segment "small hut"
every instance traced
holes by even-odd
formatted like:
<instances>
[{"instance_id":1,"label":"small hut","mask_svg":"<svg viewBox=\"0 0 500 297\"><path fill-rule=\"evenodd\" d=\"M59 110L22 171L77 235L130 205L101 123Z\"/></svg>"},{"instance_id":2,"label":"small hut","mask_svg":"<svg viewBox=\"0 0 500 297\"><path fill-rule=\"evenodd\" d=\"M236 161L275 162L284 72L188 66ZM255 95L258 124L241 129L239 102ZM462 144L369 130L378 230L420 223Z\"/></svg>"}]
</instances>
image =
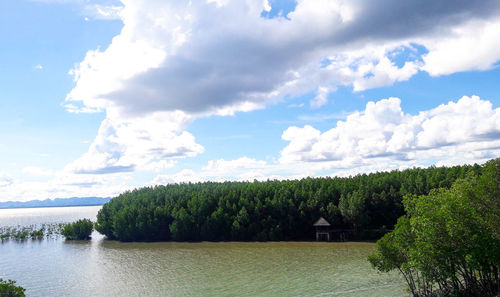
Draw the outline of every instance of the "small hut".
<instances>
[{"instance_id":1,"label":"small hut","mask_svg":"<svg viewBox=\"0 0 500 297\"><path fill-rule=\"evenodd\" d=\"M316 240L319 241L330 241L331 226L329 222L327 221L322 217L320 217L313 225L316 229Z\"/></svg>"}]
</instances>

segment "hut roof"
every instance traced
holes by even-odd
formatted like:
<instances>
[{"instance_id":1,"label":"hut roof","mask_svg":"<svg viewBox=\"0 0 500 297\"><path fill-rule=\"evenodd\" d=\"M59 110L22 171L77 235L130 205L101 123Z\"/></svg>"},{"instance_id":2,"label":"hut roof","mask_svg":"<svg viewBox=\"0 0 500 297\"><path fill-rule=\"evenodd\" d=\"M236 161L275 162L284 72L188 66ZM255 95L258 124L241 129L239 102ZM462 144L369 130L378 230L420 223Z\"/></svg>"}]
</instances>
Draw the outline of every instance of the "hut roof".
<instances>
[{"instance_id":1,"label":"hut roof","mask_svg":"<svg viewBox=\"0 0 500 297\"><path fill-rule=\"evenodd\" d=\"M314 224L313 226L330 226L330 223L326 221L323 217L320 217Z\"/></svg>"}]
</instances>

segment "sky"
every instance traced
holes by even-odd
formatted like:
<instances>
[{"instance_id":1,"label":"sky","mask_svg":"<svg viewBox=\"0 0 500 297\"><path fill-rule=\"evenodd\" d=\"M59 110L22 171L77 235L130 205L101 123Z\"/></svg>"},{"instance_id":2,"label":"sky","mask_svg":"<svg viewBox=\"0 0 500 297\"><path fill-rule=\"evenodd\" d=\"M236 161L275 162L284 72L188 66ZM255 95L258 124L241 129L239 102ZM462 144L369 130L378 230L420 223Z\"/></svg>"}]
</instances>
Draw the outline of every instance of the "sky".
<instances>
[{"instance_id":1,"label":"sky","mask_svg":"<svg viewBox=\"0 0 500 297\"><path fill-rule=\"evenodd\" d=\"M300 0L205 0L177 1L155 0L8 0L0 3L0 201L24 201L37 199L93 196L112 197L132 188L185 182L296 179L312 176L347 176L371 172L431 166L446 166L481 163L500 155L500 1Z\"/></svg>"}]
</instances>

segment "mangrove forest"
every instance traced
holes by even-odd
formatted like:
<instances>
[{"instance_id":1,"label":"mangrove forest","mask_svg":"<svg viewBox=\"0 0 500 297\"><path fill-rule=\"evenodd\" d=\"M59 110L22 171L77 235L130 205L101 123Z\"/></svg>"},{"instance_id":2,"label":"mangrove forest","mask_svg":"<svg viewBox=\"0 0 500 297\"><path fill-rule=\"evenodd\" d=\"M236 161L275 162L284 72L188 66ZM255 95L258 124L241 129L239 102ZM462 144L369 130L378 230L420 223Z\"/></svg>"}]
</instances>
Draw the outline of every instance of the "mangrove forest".
<instances>
[{"instance_id":1,"label":"mangrove forest","mask_svg":"<svg viewBox=\"0 0 500 297\"><path fill-rule=\"evenodd\" d=\"M352 177L333 177L307 178L299 180L277 180L246 182L221 182L187 183L162 186L146 187L126 192L106 203L98 214L95 229L109 238L124 241L259 241L314 240L313 223L320 217L325 218L335 228L348 228L356 231L358 239L379 239L385 231L393 229L398 219L406 213L402 197L428 195L438 188L449 189L457 180L473 176L482 176L486 166L477 164L450 167L441 167L417 168L357 175ZM498 164L500 159L489 161Z\"/></svg>"}]
</instances>

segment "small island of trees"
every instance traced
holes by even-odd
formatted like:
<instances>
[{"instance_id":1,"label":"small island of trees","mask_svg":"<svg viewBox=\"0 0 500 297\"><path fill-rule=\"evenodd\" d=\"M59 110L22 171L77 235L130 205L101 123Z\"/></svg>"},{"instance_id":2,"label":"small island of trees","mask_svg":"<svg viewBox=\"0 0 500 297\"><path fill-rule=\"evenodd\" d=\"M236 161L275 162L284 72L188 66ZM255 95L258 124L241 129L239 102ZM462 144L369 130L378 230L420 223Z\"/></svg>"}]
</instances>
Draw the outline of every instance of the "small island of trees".
<instances>
[{"instance_id":1,"label":"small island of trees","mask_svg":"<svg viewBox=\"0 0 500 297\"><path fill-rule=\"evenodd\" d=\"M63 235L66 239L71 240L83 240L90 239L90 236L94 228L94 224L91 220L87 219L80 219L78 221L64 225L61 231L61 235Z\"/></svg>"}]
</instances>

